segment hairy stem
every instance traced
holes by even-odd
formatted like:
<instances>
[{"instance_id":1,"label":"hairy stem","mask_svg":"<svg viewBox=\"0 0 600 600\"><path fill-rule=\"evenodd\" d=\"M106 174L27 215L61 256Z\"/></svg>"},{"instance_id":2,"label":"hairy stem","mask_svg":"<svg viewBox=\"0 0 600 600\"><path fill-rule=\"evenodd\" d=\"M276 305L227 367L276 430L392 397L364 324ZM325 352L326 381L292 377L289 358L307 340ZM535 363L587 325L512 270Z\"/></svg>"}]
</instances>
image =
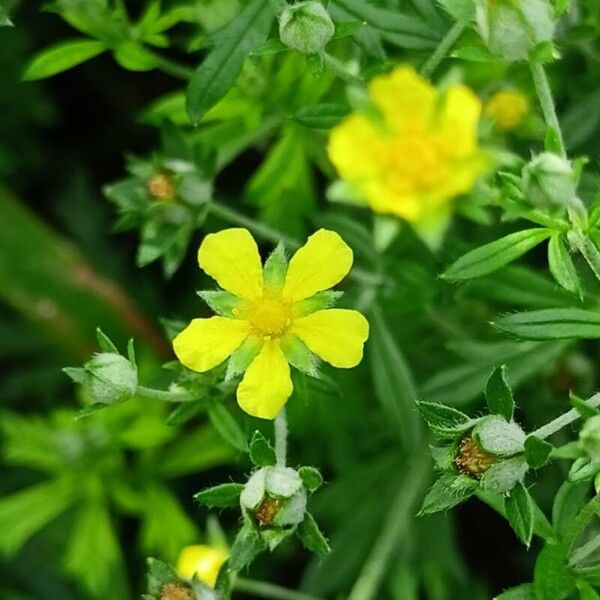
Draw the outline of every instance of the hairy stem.
<instances>
[{"instance_id":1,"label":"hairy stem","mask_svg":"<svg viewBox=\"0 0 600 600\"><path fill-rule=\"evenodd\" d=\"M371 600L378 597L379 590L389 562L398 545L401 538L405 536L417 507L417 502L421 499L424 487L430 477L430 469L424 451L411 465L406 476L401 482L396 496L385 519L378 537L374 542L372 552L367 558L360 574L353 587L347 600Z\"/></svg>"},{"instance_id":2,"label":"hairy stem","mask_svg":"<svg viewBox=\"0 0 600 600\"><path fill-rule=\"evenodd\" d=\"M143 386L137 386L136 395L146 398L166 402L177 403L188 402L198 399L194 396L186 392L174 392L166 390L161 390L150 388Z\"/></svg>"},{"instance_id":3,"label":"hairy stem","mask_svg":"<svg viewBox=\"0 0 600 600\"><path fill-rule=\"evenodd\" d=\"M282 242L289 248L293 250L297 249L302 245L300 241L263 223L253 219L222 203L218 202L214 202L209 205L210 210L213 214L230 223L245 227L260 237L275 244ZM355 267L354 266L348 276L351 279L363 285L370 286L377 286L383 284L383 279L380 275Z\"/></svg>"},{"instance_id":4,"label":"hairy stem","mask_svg":"<svg viewBox=\"0 0 600 600\"><path fill-rule=\"evenodd\" d=\"M567 155L560 125L557 115L551 89L544 66L540 62L536 61L530 63L530 68L536 92L546 123L556 132L560 148L560 155L566 158Z\"/></svg>"},{"instance_id":5,"label":"hairy stem","mask_svg":"<svg viewBox=\"0 0 600 600\"><path fill-rule=\"evenodd\" d=\"M288 426L285 408L282 408L274 422L275 442L276 464L280 467L285 467L287 458L287 448Z\"/></svg>"},{"instance_id":6,"label":"hairy stem","mask_svg":"<svg viewBox=\"0 0 600 600\"><path fill-rule=\"evenodd\" d=\"M238 577L234 584L234 590L258 597L273 600L321 600L320 598L310 595L288 589L274 584Z\"/></svg>"},{"instance_id":7,"label":"hairy stem","mask_svg":"<svg viewBox=\"0 0 600 600\"><path fill-rule=\"evenodd\" d=\"M567 412L532 432L531 434L543 439L549 437L563 428L578 420L581 416L579 412L575 409L572 409ZM594 408L600 406L600 393L597 393L586 401L587 405Z\"/></svg>"},{"instance_id":8,"label":"hairy stem","mask_svg":"<svg viewBox=\"0 0 600 600\"><path fill-rule=\"evenodd\" d=\"M326 65L337 75L343 80L352 84L365 85L362 79L348 71L347 67L339 60L326 52L322 52L320 55L323 62Z\"/></svg>"},{"instance_id":9,"label":"hairy stem","mask_svg":"<svg viewBox=\"0 0 600 600\"><path fill-rule=\"evenodd\" d=\"M458 39L465 29L466 23L465 21L458 21L450 28L440 42L435 50L429 58L424 64L421 69L421 74L425 77L429 77L435 70L451 49L454 44Z\"/></svg>"}]
</instances>

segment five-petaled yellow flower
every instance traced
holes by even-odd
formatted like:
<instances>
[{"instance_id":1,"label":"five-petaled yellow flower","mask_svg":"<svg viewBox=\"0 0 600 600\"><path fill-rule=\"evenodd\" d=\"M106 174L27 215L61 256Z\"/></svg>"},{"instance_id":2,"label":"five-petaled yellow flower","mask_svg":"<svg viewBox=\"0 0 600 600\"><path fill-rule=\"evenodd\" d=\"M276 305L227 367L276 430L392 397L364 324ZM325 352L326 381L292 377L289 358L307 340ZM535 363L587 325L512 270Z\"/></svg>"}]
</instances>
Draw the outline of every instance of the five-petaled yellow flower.
<instances>
[{"instance_id":1,"label":"five-petaled yellow flower","mask_svg":"<svg viewBox=\"0 0 600 600\"><path fill-rule=\"evenodd\" d=\"M529 100L519 91L506 89L496 92L487 102L484 109L484 114L493 119L497 127L504 131L509 131L515 129L522 121L529 111Z\"/></svg>"},{"instance_id":2,"label":"five-petaled yellow flower","mask_svg":"<svg viewBox=\"0 0 600 600\"><path fill-rule=\"evenodd\" d=\"M226 550L222 548L205 545L192 545L184 548L181 552L178 558L176 568L177 574L186 579L191 579L195 576L201 581L210 587L214 587L221 567L228 558L228 554Z\"/></svg>"},{"instance_id":3,"label":"five-petaled yellow flower","mask_svg":"<svg viewBox=\"0 0 600 600\"><path fill-rule=\"evenodd\" d=\"M245 372L237 391L237 400L243 410L256 417L274 419L293 391L289 364L310 374L314 374L313 353L334 367L351 368L360 363L369 328L367 320L358 311L329 308L339 295L328 290L339 282L350 270L353 260L353 252L337 233L322 229L313 234L288 262L282 245L278 246L263 267L256 242L247 230L234 228L206 236L199 249L198 256L200 267L215 280L224 291L200 293L219 316L195 319L173 341L175 354L185 366L195 371L204 372L214 368L229 357L228 376Z\"/></svg>"},{"instance_id":4,"label":"five-petaled yellow flower","mask_svg":"<svg viewBox=\"0 0 600 600\"><path fill-rule=\"evenodd\" d=\"M478 148L477 129L481 111L481 102L470 89L462 85L452 85L443 90L437 90L409 66L399 66L389 74L375 77L369 85L369 92L377 114L353 113L332 130L328 146L329 156L340 174L376 212L393 214L412 222L418 222L448 211L451 199L472 189L477 178L485 171L487 162L484 153Z\"/></svg>"}]
</instances>

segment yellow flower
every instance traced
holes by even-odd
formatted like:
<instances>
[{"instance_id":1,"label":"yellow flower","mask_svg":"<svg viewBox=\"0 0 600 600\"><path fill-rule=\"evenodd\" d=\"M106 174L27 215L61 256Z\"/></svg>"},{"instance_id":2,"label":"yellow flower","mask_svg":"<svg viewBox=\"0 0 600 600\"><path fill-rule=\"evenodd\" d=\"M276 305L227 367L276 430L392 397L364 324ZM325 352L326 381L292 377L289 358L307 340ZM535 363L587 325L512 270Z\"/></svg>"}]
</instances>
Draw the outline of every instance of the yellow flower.
<instances>
[{"instance_id":1,"label":"yellow flower","mask_svg":"<svg viewBox=\"0 0 600 600\"><path fill-rule=\"evenodd\" d=\"M237 400L243 410L256 417L274 419L293 391L289 365L314 375L313 353L335 367L350 368L360 363L368 333L368 322L358 311L329 308L338 294L325 291L338 283L350 270L353 260L352 251L337 233L322 229L312 235L287 263L282 245L277 247L263 268L256 243L247 230L235 228L206 236L199 249L198 256L200 267L215 280L225 292L205 292L201 295L220 316L195 320L175 338L173 344L176 355L185 366L195 371L204 372L214 368L230 356L228 376L246 372L237 390Z\"/></svg>"},{"instance_id":2,"label":"yellow flower","mask_svg":"<svg viewBox=\"0 0 600 600\"><path fill-rule=\"evenodd\" d=\"M522 94L515 90L503 90L495 93L487 102L484 109L484 114L494 120L498 128L504 131L509 131L514 129L518 126L529 111L529 103L527 98Z\"/></svg>"},{"instance_id":3,"label":"yellow flower","mask_svg":"<svg viewBox=\"0 0 600 600\"><path fill-rule=\"evenodd\" d=\"M478 176L486 169L486 160L478 147L477 128L481 110L481 103L471 90L461 85L453 85L443 91L438 91L409 66L400 66L389 74L374 78L369 85L370 96L380 117L354 112L332 130L328 147L329 155L342 178L352 185L376 212L394 214L412 222L418 222L448 211L451 198L471 190Z\"/></svg>"},{"instance_id":4,"label":"yellow flower","mask_svg":"<svg viewBox=\"0 0 600 600\"><path fill-rule=\"evenodd\" d=\"M205 545L192 545L184 548L179 555L176 568L177 574L182 577L188 579L192 579L195 574L200 581L209 586L214 587L219 572L223 564L228 559L228 554L224 549Z\"/></svg>"}]
</instances>

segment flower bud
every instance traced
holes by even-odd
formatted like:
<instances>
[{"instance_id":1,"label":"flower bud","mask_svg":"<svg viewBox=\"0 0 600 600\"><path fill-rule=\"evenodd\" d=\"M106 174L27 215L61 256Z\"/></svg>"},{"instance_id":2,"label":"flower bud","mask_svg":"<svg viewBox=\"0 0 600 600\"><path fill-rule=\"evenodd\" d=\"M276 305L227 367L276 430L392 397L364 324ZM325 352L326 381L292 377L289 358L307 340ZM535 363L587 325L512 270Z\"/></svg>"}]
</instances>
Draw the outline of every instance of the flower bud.
<instances>
[{"instance_id":1,"label":"flower bud","mask_svg":"<svg viewBox=\"0 0 600 600\"><path fill-rule=\"evenodd\" d=\"M484 114L493 120L497 128L505 132L513 130L519 126L529 111L529 103L527 98L521 93L515 90L502 90L495 93L486 104L484 108Z\"/></svg>"},{"instance_id":2,"label":"flower bud","mask_svg":"<svg viewBox=\"0 0 600 600\"><path fill-rule=\"evenodd\" d=\"M481 36L492 53L500 56L509 61L527 60L530 52L538 45L552 40L554 29L553 9L548 0L478 0L476 15L477 25Z\"/></svg>"},{"instance_id":3,"label":"flower bud","mask_svg":"<svg viewBox=\"0 0 600 600\"><path fill-rule=\"evenodd\" d=\"M280 15L279 28L280 39L283 44L304 54L316 54L323 50L332 38L335 31L335 26L325 7L320 2L311 0L286 7Z\"/></svg>"},{"instance_id":4,"label":"flower bud","mask_svg":"<svg viewBox=\"0 0 600 600\"><path fill-rule=\"evenodd\" d=\"M130 399L136 392L138 384L137 369L128 359L118 353L101 353L96 355L84 366L85 374L85 382L94 401L103 404L117 404Z\"/></svg>"},{"instance_id":5,"label":"flower bud","mask_svg":"<svg viewBox=\"0 0 600 600\"><path fill-rule=\"evenodd\" d=\"M579 442L580 446L586 453L593 462L600 463L600 415L596 415L587 420L580 432L579 437Z\"/></svg>"},{"instance_id":6,"label":"flower bud","mask_svg":"<svg viewBox=\"0 0 600 600\"><path fill-rule=\"evenodd\" d=\"M563 211L572 204L572 200L576 193L576 187L575 178L570 161L552 153L544 152L531 160L524 168L522 174L523 188L526 199L538 208Z\"/></svg>"}]
</instances>

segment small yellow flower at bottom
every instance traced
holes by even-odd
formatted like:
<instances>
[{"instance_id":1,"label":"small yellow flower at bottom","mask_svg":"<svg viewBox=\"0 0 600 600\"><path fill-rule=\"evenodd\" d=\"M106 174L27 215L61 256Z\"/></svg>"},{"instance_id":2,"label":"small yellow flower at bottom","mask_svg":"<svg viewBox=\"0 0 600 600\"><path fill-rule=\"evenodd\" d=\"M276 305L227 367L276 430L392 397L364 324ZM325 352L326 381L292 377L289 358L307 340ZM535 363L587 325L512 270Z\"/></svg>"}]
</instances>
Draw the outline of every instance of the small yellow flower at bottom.
<instances>
[{"instance_id":1,"label":"small yellow flower at bottom","mask_svg":"<svg viewBox=\"0 0 600 600\"><path fill-rule=\"evenodd\" d=\"M240 407L250 415L267 419L274 419L293 392L289 364L311 374L313 354L335 367L350 368L360 364L369 330L368 322L362 314L354 310L329 308L336 296L327 290L338 283L350 270L353 260L352 250L337 233L322 229L313 234L288 262L282 248L278 247L263 267L256 242L246 229L233 228L206 236L198 251L199 266L226 291L211 293L219 296L203 296L219 315L206 319L195 319L173 341L174 350L181 363L194 371L205 372L217 366L230 356L229 369L235 374L245 372L237 390L237 399Z\"/></svg>"},{"instance_id":2,"label":"small yellow flower at bottom","mask_svg":"<svg viewBox=\"0 0 600 600\"><path fill-rule=\"evenodd\" d=\"M443 90L438 90L417 74L411 66L400 66L387 75L377 76L369 83L369 94L378 115L354 112L332 130L328 146L329 157L343 179L351 185L366 201L375 212L397 215L410 222L421 222L448 212L452 198L471 190L478 177L486 171L488 160L478 146L477 129L481 111L481 102L470 89L462 85L452 85Z\"/></svg>"},{"instance_id":3,"label":"small yellow flower at bottom","mask_svg":"<svg viewBox=\"0 0 600 600\"><path fill-rule=\"evenodd\" d=\"M529 101L523 94L515 90L502 90L497 92L489 99L484 108L484 114L494 120L497 127L503 131L509 131L513 130L519 126L529 111Z\"/></svg>"},{"instance_id":4,"label":"small yellow flower at bottom","mask_svg":"<svg viewBox=\"0 0 600 600\"><path fill-rule=\"evenodd\" d=\"M210 587L214 587L220 570L222 566L228 557L228 553L224 549L205 545L192 545L184 548L179 555L176 567L176 571L178 575L186 579L192 579L195 575L201 581Z\"/></svg>"}]
</instances>

